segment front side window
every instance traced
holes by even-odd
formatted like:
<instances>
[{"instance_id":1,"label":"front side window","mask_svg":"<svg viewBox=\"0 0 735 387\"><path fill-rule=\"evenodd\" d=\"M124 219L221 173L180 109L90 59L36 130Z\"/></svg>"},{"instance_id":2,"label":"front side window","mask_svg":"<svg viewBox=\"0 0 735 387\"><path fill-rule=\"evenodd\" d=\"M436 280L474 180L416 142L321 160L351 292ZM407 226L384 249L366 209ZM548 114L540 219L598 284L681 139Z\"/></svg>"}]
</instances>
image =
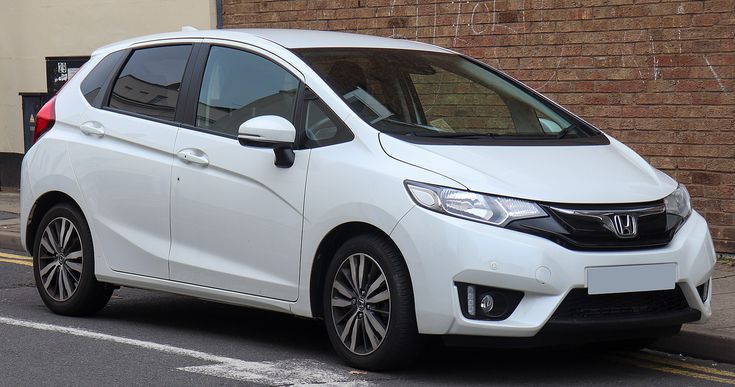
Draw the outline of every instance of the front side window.
<instances>
[{"instance_id":1,"label":"front side window","mask_svg":"<svg viewBox=\"0 0 735 387\"><path fill-rule=\"evenodd\" d=\"M412 141L459 144L490 144L504 141L524 140L557 142L598 143L606 140L600 132L495 72L459 55L454 54L407 50L364 48L343 48L339 49L299 49L296 53L319 74L359 117L379 131Z\"/></svg>"},{"instance_id":2,"label":"front side window","mask_svg":"<svg viewBox=\"0 0 735 387\"><path fill-rule=\"evenodd\" d=\"M119 110L169 121L174 120L176 106L179 96L184 73L191 49L191 45L176 45L139 49L134 51L123 68L115 82L108 106Z\"/></svg>"},{"instance_id":3,"label":"front side window","mask_svg":"<svg viewBox=\"0 0 735 387\"><path fill-rule=\"evenodd\" d=\"M199 95L196 116L196 126L231 136L236 136L240 125L249 119L264 115L276 115L293 122L293 118L299 81L297 78L280 66L258 55L237 49L213 46L209 54Z\"/></svg>"}]
</instances>

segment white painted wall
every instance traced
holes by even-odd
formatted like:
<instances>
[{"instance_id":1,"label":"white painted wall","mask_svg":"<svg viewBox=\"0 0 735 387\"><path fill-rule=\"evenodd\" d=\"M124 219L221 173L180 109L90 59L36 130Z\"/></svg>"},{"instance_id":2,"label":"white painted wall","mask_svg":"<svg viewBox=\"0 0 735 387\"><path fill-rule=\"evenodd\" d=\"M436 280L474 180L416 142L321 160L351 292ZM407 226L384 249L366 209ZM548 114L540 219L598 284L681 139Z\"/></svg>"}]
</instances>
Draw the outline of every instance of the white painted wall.
<instances>
[{"instance_id":1,"label":"white painted wall","mask_svg":"<svg viewBox=\"0 0 735 387\"><path fill-rule=\"evenodd\" d=\"M154 33L180 30L182 25L190 25L202 29L216 28L216 13L215 0L1 0L0 4L0 152L23 153L21 97L18 92L46 92L46 69L45 58L51 56L87 56L95 49L106 44L132 37Z\"/></svg>"}]
</instances>

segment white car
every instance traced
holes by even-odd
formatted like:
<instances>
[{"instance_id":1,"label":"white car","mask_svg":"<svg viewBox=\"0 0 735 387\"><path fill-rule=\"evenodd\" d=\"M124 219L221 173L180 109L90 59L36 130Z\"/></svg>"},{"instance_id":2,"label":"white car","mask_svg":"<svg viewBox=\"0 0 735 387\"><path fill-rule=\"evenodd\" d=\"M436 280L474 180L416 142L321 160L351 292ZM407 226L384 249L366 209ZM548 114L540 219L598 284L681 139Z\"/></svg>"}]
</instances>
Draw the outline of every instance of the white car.
<instances>
[{"instance_id":1,"label":"white car","mask_svg":"<svg viewBox=\"0 0 735 387\"><path fill-rule=\"evenodd\" d=\"M284 30L182 31L139 38L103 47L37 115L36 142L22 161L22 240L34 259L34 272L40 296L52 312L68 315L90 315L105 306L114 288L126 285L323 319L335 351L350 365L370 370L397 367L415 358L426 335L437 335L458 344L525 345L613 340L642 345L649 339L676 333L684 323L705 321L710 315L710 279L716 258L706 222L691 206L687 190L627 147L506 74L450 50L418 42L331 32Z\"/></svg>"}]
</instances>

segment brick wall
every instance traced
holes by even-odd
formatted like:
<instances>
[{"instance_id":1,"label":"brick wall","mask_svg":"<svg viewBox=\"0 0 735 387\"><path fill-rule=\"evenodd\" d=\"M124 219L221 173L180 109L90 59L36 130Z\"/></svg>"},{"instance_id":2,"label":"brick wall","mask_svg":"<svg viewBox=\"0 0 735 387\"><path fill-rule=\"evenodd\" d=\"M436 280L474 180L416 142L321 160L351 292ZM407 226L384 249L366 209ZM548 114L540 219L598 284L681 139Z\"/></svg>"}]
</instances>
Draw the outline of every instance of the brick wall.
<instances>
[{"instance_id":1,"label":"brick wall","mask_svg":"<svg viewBox=\"0 0 735 387\"><path fill-rule=\"evenodd\" d=\"M223 20L225 28L266 27L335 30L418 40L452 48L482 60L527 83L635 149L653 164L686 185L692 194L694 207L708 219L718 252L735 253L735 0L689 1L629 0L498 0L494 1L402 0L291 0L251 1L223 0Z\"/></svg>"}]
</instances>

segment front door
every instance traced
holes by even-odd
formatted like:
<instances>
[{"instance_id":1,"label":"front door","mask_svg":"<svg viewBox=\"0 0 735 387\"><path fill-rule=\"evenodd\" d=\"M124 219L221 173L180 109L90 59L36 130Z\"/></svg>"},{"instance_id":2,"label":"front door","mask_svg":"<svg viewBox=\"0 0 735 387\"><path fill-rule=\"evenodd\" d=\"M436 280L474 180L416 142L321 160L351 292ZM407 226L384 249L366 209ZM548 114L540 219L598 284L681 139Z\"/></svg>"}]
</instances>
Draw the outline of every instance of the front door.
<instances>
[{"instance_id":1,"label":"front door","mask_svg":"<svg viewBox=\"0 0 735 387\"><path fill-rule=\"evenodd\" d=\"M251 118L263 115L278 115L293 122L299 80L281 66L258 54L229 47L211 46L198 94L195 121L193 127L180 129L175 146L176 153L171 184L172 198L172 245L169 264L171 280L290 301L297 299L305 183L309 154L308 150L297 150L293 167L279 168L274 166L274 150L242 146L236 138L240 124Z\"/></svg>"}]
</instances>

